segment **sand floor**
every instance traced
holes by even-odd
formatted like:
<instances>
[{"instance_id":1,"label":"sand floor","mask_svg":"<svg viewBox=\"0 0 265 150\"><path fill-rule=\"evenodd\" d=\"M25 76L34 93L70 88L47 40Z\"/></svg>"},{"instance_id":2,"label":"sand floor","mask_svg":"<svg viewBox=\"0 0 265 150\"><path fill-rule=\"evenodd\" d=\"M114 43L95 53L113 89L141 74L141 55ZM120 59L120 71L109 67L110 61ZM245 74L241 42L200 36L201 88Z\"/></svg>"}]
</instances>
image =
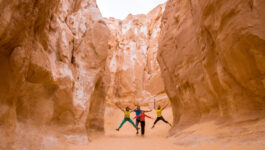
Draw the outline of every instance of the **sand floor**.
<instances>
[{"instance_id":1,"label":"sand floor","mask_svg":"<svg viewBox=\"0 0 265 150\"><path fill-rule=\"evenodd\" d=\"M98 137L94 139L87 145L79 145L65 144L48 150L265 150L265 147L261 146L248 146L244 145L244 146L232 143L228 144L204 143L199 144L194 146L194 145L177 145L175 139L171 138L167 138L168 132L170 129L169 125L159 122L155 128L151 129L152 124L154 120L146 119L146 135L143 137L139 135L136 135L135 129L128 122L124 124L121 130L118 132L115 130L119 125L123 118L123 113L116 109L107 108L105 116L105 136ZM164 118L171 122L172 122L172 116L171 109L167 109L163 112ZM151 112L147 114L155 118L155 111ZM133 117L136 115L132 112L131 117Z\"/></svg>"}]
</instances>

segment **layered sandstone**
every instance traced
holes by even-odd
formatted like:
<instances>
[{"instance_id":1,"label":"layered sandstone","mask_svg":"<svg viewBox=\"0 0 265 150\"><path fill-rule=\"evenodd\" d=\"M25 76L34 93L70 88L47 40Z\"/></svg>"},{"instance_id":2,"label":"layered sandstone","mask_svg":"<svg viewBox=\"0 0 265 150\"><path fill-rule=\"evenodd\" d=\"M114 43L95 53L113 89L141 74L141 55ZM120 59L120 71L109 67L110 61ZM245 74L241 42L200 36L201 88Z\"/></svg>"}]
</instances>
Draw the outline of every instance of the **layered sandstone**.
<instances>
[{"instance_id":1,"label":"layered sandstone","mask_svg":"<svg viewBox=\"0 0 265 150\"><path fill-rule=\"evenodd\" d=\"M179 127L193 124L208 119L213 119L232 124L236 123L262 120L265 116L265 19L265 1L261 0L251 0L247 1L235 0L206 0L202 1L196 0L191 1L183 0L168 0L162 19L161 34L159 41L158 61L161 67L162 75L165 83L165 87L173 107L174 121L175 127ZM250 129L246 130L242 130L246 135L253 135L255 131L251 133L247 133ZM232 134L231 130L227 135Z\"/></svg>"},{"instance_id":2,"label":"layered sandstone","mask_svg":"<svg viewBox=\"0 0 265 150\"><path fill-rule=\"evenodd\" d=\"M84 131L86 125L88 129L103 130L103 116L98 114L104 112L104 98L105 86L103 80L103 75L107 53L107 46L109 35L109 31L97 7L95 0L61 0L57 1L51 0L13 0L5 1L0 1L0 112L0 149L42 149L50 143L55 143L59 140L48 134L48 127L58 127L64 133L69 130L64 131L65 127L73 130ZM103 96L98 94L99 91Z\"/></svg>"},{"instance_id":3,"label":"layered sandstone","mask_svg":"<svg viewBox=\"0 0 265 150\"><path fill-rule=\"evenodd\" d=\"M265 107L265 2L261 0L250 0L246 1L234 0L202 0L169 0L165 10L162 4L146 15L130 15L124 20L109 18L106 25L97 7L95 0L2 0L0 6L0 149L31 149L38 150L56 146L62 140L73 144L80 143L87 143L87 136L81 133L104 130L104 105L105 95L110 102L150 104L153 99L164 99L166 91L171 101L174 118L174 128L183 133L177 134L179 143L194 141L202 138L194 137L193 132L198 131L203 132L200 125L185 130L181 128L207 120L216 120L234 127L222 126L222 131L215 125L208 123L203 127L212 130L209 135L218 134L227 141L234 137L248 141L245 137L251 137L253 141L257 139L264 141L264 125ZM108 26L111 30L110 41ZM157 54L160 68L156 60ZM106 93L106 84L109 88Z\"/></svg>"},{"instance_id":4,"label":"layered sandstone","mask_svg":"<svg viewBox=\"0 0 265 150\"><path fill-rule=\"evenodd\" d=\"M158 46L158 39L160 31L161 18L164 10L164 5L159 5L147 14L133 15L129 15L124 20L120 20L113 18L106 19L106 23L111 31L111 37L109 43L109 53L107 61L107 66L110 75L109 86L107 97L108 102L118 102L125 103L127 102L137 104L151 104L154 99L159 100L168 99L164 91L164 85L161 76L159 65L156 59Z\"/></svg>"}]
</instances>

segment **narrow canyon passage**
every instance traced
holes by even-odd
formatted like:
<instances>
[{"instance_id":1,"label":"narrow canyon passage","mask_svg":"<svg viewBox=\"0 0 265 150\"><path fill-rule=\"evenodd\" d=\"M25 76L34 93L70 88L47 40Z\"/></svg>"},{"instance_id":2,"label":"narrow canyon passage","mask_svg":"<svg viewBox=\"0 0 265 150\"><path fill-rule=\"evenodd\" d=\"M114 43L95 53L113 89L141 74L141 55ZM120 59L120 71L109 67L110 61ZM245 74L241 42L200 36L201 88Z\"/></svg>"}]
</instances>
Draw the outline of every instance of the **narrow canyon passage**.
<instances>
[{"instance_id":1,"label":"narrow canyon passage","mask_svg":"<svg viewBox=\"0 0 265 150\"><path fill-rule=\"evenodd\" d=\"M140 149L153 150L265 150L265 15L265 0L170 0L158 5L145 14L130 14L124 19L103 16L96 0L0 0L0 150L136 150ZM169 105L163 112L163 116L171 123L172 127L160 122L155 128L151 129L153 120L146 119L146 133L145 137L137 136L132 126L127 122L119 132L115 130L119 125L123 118L129 119L128 112L122 112L115 105L123 109L128 106L132 108L139 105L144 109L153 110L147 113L155 119L161 110L154 111L154 103L163 107ZM130 118L134 117L136 113L132 112Z\"/></svg>"}]
</instances>

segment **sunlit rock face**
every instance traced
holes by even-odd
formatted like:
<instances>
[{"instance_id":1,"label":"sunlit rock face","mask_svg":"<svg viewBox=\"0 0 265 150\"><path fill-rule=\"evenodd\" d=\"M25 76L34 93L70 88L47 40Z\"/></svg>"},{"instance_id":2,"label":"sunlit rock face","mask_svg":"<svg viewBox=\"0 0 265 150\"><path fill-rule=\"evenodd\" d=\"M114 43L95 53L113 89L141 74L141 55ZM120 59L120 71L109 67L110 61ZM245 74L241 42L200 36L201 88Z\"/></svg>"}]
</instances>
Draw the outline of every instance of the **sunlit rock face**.
<instances>
[{"instance_id":1,"label":"sunlit rock face","mask_svg":"<svg viewBox=\"0 0 265 150\"><path fill-rule=\"evenodd\" d=\"M17 0L5 1L0 1L0 112L0 149L41 149L48 145L53 145L57 143L58 139L46 136L48 133L48 126L53 127L60 126L60 130L66 130L66 127L71 130L84 131L86 125L87 129L103 130L103 116L97 113L102 112L104 97L98 95L98 90L104 95L105 90L103 74L107 55L107 48L109 35L109 31L97 7L95 0L22 0L16 1ZM89 108L91 101L94 105L98 104L98 109L93 109Z\"/></svg>"},{"instance_id":2,"label":"sunlit rock face","mask_svg":"<svg viewBox=\"0 0 265 150\"><path fill-rule=\"evenodd\" d=\"M224 0L220 1L216 0L205 0L201 1L195 0L191 1L183 0L168 0L162 19L161 30L161 34L159 41L158 60L161 68L166 90L173 106L174 120L175 125L189 125L207 119L223 119L222 121L231 123L252 120L258 120L265 117L265 18L265 1L261 0L251 0L247 1L235 0Z\"/></svg>"},{"instance_id":3,"label":"sunlit rock face","mask_svg":"<svg viewBox=\"0 0 265 150\"><path fill-rule=\"evenodd\" d=\"M111 32L111 37L109 43L109 55L107 61L107 67L110 75L109 86L107 97L108 102L126 102L134 104L152 104L154 97L158 100L166 99L167 97L164 91L164 86L157 60L156 60L158 44L158 39L160 31L161 18L164 10L164 5L159 5L147 14L135 15L129 15L124 20L120 20L113 18L106 19L107 24Z\"/></svg>"}]
</instances>

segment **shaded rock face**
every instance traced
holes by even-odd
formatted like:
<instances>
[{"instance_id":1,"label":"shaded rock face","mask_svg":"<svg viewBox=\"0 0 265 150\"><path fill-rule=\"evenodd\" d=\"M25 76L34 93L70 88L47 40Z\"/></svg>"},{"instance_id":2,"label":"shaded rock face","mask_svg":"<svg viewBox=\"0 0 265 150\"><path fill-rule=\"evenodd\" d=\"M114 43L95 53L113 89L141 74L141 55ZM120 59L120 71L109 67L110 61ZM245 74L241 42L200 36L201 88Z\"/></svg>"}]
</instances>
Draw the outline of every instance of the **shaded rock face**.
<instances>
[{"instance_id":1,"label":"shaded rock face","mask_svg":"<svg viewBox=\"0 0 265 150\"><path fill-rule=\"evenodd\" d=\"M104 97L98 96L97 92L100 91L104 96L105 88L103 75L107 54L107 46L109 35L109 31L97 7L95 0L20 0L0 1L0 109L0 132L1 136L0 141L0 149L21 149L35 146L18 140L30 141L25 136L23 140L18 137L31 133L22 133L27 125L42 127L46 125L53 125L76 127L84 128L86 123L87 129L95 128L89 124L93 121L98 122L96 118L87 117L88 114L102 112L104 101ZM102 104L95 110L89 108L91 102ZM99 124L95 130L103 130L103 125ZM39 136L33 135L37 140L41 133L39 129ZM36 144L37 150L42 144ZM102 121L103 116L98 118L101 122Z\"/></svg>"},{"instance_id":2,"label":"shaded rock face","mask_svg":"<svg viewBox=\"0 0 265 150\"><path fill-rule=\"evenodd\" d=\"M110 75L107 97L108 102L115 102L119 101L123 103L146 104L153 102L153 96L157 99L166 99L167 97L164 91L164 86L158 63L156 59L160 29L161 18L164 10L164 5L159 5L147 14L137 15L130 15L123 20L120 20L113 18L106 19L107 24L111 32L111 37L109 41L109 55L107 61L107 68Z\"/></svg>"},{"instance_id":3,"label":"shaded rock face","mask_svg":"<svg viewBox=\"0 0 265 150\"><path fill-rule=\"evenodd\" d=\"M162 74L165 84L165 88L173 106L174 120L175 125L189 125L207 119L223 119L230 122L240 122L250 120L257 120L265 117L265 23L265 2L261 0L248 1L232 0L234 1L224 0L220 1L216 0L207 0L201 1L195 0L191 1L181 0L168 0L163 16L161 27L161 35L159 39L159 43L158 60L161 67Z\"/></svg>"}]
</instances>

